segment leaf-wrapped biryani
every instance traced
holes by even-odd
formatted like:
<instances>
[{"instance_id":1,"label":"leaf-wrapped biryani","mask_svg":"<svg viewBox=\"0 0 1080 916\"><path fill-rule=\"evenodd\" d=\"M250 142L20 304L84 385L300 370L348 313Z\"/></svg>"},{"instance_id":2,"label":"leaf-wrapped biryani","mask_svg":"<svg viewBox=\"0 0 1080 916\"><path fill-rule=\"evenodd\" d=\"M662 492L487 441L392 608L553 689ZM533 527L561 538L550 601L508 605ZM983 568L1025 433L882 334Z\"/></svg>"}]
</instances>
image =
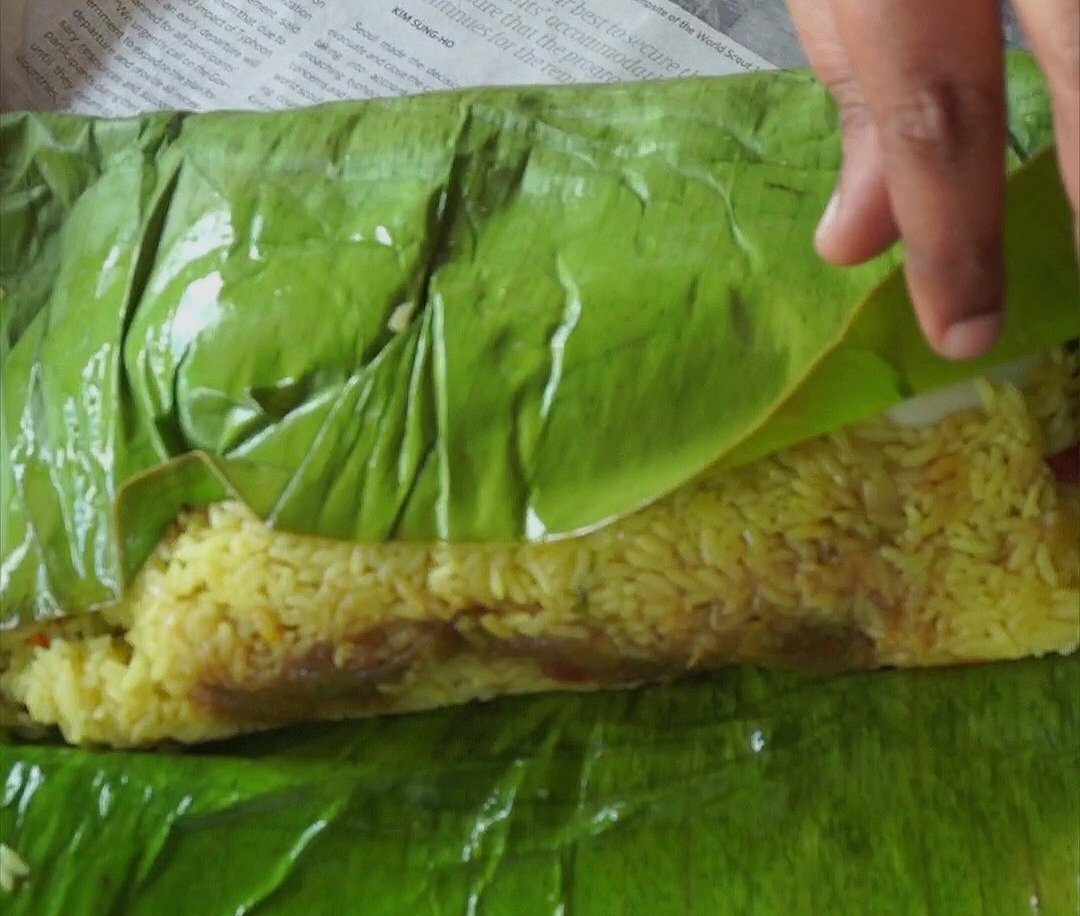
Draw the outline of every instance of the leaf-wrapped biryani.
<instances>
[{"instance_id":1,"label":"leaf-wrapped biryani","mask_svg":"<svg viewBox=\"0 0 1080 916\"><path fill-rule=\"evenodd\" d=\"M1080 490L1047 461L1080 441L1077 281L1067 211L1053 166L1046 93L1027 57L1010 61L1009 318L1003 340L985 361L957 367L932 356L913 321L893 254L847 272L820 263L808 241L839 167L837 115L824 89L803 72L606 87L490 89L272 113L154 114L122 121L24 112L1 120L3 366L0 690L9 720L58 726L69 741L129 745L169 739L192 742L293 721L410 710L513 692L630 684L734 662L842 667L935 665L1075 650L1080 626ZM931 416L920 394L980 377L933 399ZM982 378L1008 362L1012 375Z\"/></svg>"}]
</instances>

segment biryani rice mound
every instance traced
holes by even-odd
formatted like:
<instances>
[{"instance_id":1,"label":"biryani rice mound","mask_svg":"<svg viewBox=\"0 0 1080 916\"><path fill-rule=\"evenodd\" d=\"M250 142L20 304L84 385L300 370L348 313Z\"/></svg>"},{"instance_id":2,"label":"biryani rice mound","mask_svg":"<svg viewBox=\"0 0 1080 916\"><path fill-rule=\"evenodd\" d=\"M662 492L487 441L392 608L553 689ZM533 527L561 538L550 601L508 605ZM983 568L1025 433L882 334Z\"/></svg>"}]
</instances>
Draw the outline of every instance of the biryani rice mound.
<instances>
[{"instance_id":1,"label":"biryani rice mound","mask_svg":"<svg viewBox=\"0 0 1080 916\"><path fill-rule=\"evenodd\" d=\"M526 691L628 685L739 662L832 669L953 664L1073 651L1080 641L1080 487L1057 480L1044 459L1080 440L1080 362L1075 352L1059 351L1042 360L1025 390L978 382L982 405L924 427L903 426L881 417L811 441L740 469L713 471L648 508L587 535L545 545L346 544L274 531L236 502L219 503L181 517L121 601L99 613L79 615L6 633L0 643L0 697L22 723L56 725L69 742L131 746L171 739L195 742L298 721L413 710Z\"/></svg>"}]
</instances>

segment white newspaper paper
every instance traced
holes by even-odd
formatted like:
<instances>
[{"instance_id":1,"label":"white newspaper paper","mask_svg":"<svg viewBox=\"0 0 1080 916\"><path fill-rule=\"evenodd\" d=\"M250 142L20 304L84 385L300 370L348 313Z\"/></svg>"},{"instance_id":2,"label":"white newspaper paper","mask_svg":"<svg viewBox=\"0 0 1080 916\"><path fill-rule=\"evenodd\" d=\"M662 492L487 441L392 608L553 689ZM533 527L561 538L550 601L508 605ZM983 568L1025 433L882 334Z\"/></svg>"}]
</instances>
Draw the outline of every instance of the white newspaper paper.
<instances>
[{"instance_id":1,"label":"white newspaper paper","mask_svg":"<svg viewBox=\"0 0 1080 916\"><path fill-rule=\"evenodd\" d=\"M336 99L385 96L483 84L602 82L724 74L768 67L770 63L667 0L304 0L2 0L0 28L0 109L57 109L116 116L154 109L285 108Z\"/></svg>"}]
</instances>

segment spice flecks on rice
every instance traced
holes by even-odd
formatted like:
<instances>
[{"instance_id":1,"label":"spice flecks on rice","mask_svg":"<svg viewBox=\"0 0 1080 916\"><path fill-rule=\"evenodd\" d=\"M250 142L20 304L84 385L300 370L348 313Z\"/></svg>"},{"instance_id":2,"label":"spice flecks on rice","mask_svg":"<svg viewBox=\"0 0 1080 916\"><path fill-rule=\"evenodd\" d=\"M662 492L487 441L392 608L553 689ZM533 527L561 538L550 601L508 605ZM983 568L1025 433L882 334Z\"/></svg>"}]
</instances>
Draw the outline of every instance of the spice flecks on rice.
<instances>
[{"instance_id":1,"label":"spice flecks on rice","mask_svg":"<svg viewBox=\"0 0 1080 916\"><path fill-rule=\"evenodd\" d=\"M709 474L639 513L575 540L534 545L349 544L273 531L235 502L184 516L120 604L106 612L4 637L10 658L0 691L35 722L57 724L70 741L130 745L165 739L195 741L300 719L417 709L519 691L626 684L739 661L848 667L934 665L1073 651L1080 641L1080 488L1056 481L1043 458L1080 440L1080 375L1077 355L1060 352L1038 365L1027 395L1010 386L979 386L984 407L955 414L927 427L907 427L880 418L818 439L740 469Z\"/></svg>"}]
</instances>

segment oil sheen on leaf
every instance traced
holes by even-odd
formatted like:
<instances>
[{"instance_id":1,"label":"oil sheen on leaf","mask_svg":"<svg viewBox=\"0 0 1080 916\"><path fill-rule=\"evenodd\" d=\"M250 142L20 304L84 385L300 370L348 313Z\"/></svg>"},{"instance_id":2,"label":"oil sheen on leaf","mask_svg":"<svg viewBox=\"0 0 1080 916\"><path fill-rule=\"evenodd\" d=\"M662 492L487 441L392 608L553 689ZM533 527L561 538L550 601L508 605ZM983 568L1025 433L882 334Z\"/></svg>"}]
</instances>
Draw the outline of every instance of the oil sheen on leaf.
<instances>
[{"instance_id":1,"label":"oil sheen on leaf","mask_svg":"<svg viewBox=\"0 0 1080 916\"><path fill-rule=\"evenodd\" d=\"M516 698L431 713L296 729L183 753L103 753L59 747L0 744L0 837L31 866L30 879L0 905L8 916L270 913L303 916L346 913L549 916L699 916L940 913L955 916L1025 913L1072 916L1078 909L1080 721L1080 658L1069 657L949 670L865 673L822 677L737 669L682 683L627 692Z\"/></svg>"},{"instance_id":2,"label":"oil sheen on leaf","mask_svg":"<svg viewBox=\"0 0 1080 916\"><path fill-rule=\"evenodd\" d=\"M837 114L824 88L803 72L615 86L489 89L271 113L158 114L116 122L61 115L7 114L0 122L2 345L0 623L77 612L114 600L179 509L234 494L277 528L338 538L503 541L563 536L594 527L658 498L718 461L744 460L886 408L899 399L973 370L943 364L921 343L891 254L858 269L833 269L816 258L809 240L840 164ZM1069 221L1049 151L1022 168L1010 185L1011 322L994 361L1045 348L1080 333ZM1044 145L1050 135L1046 92L1030 60L1020 56L1011 67L1013 165Z\"/></svg>"}]
</instances>

